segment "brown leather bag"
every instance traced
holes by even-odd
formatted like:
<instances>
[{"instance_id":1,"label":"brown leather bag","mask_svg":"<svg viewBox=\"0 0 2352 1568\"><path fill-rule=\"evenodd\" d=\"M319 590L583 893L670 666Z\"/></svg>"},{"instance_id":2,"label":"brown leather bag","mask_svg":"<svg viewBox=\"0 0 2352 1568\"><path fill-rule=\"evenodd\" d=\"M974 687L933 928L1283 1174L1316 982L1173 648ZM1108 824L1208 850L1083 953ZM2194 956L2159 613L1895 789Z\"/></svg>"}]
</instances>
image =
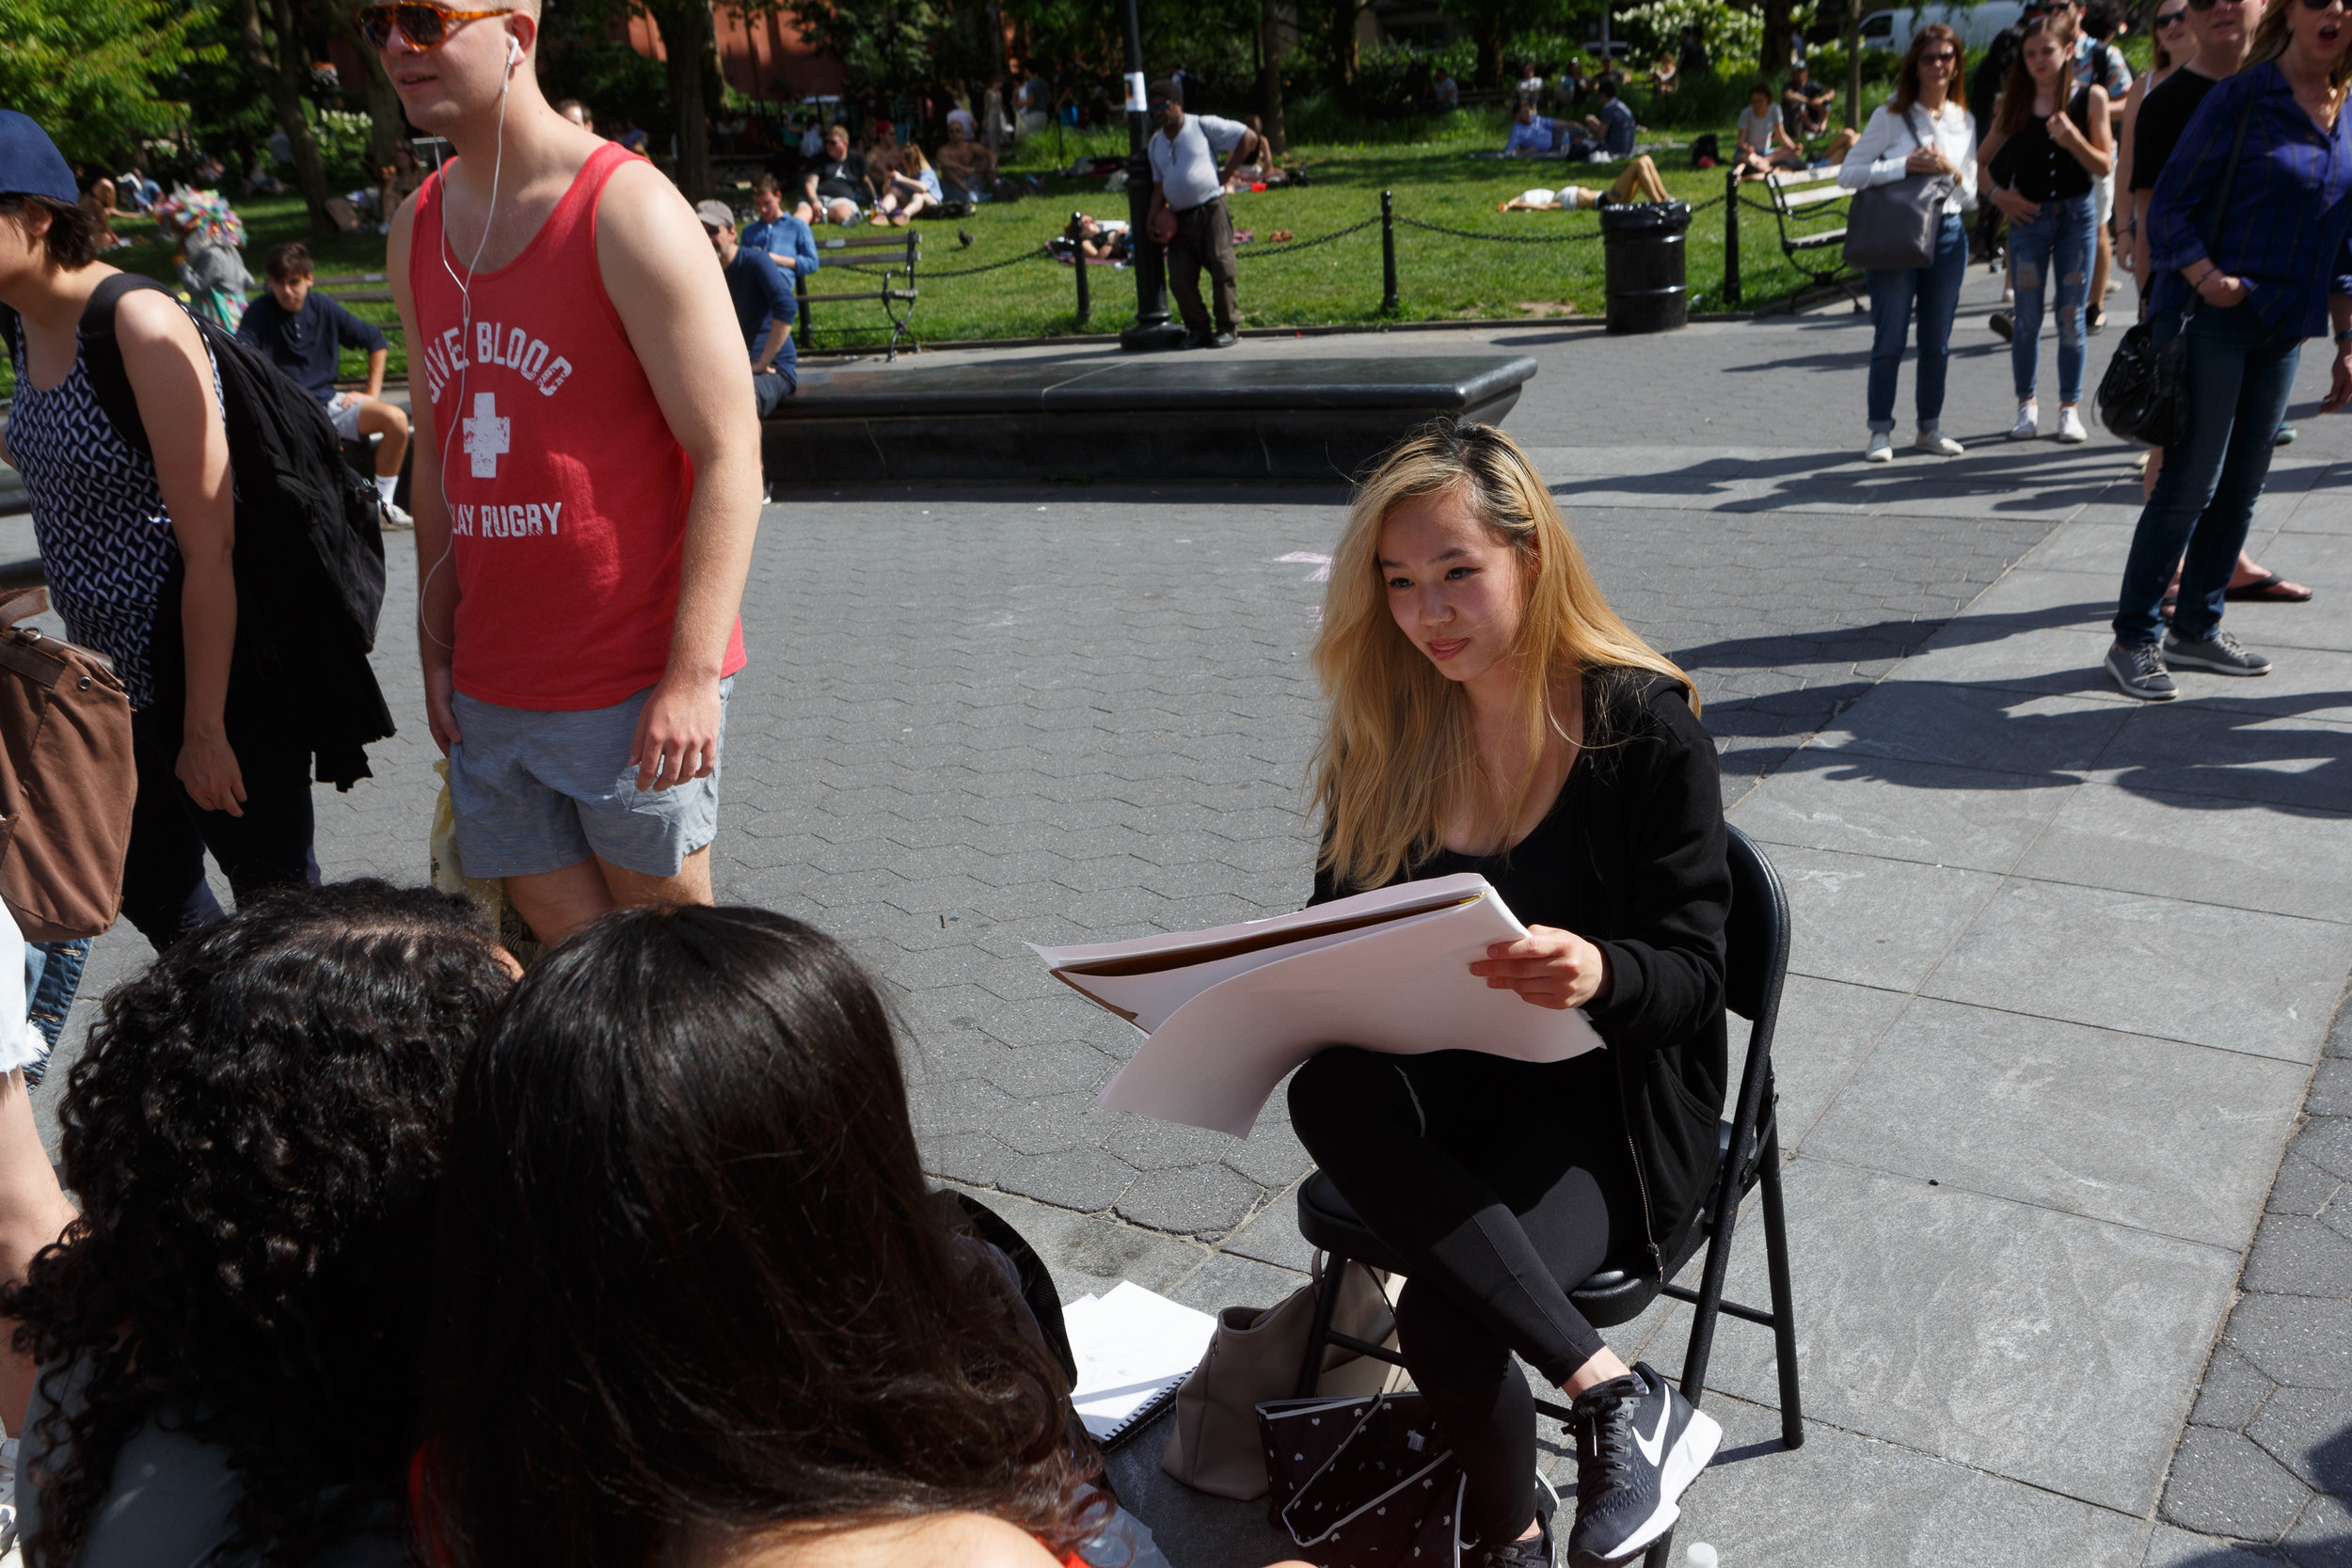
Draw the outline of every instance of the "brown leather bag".
<instances>
[{"instance_id":1,"label":"brown leather bag","mask_svg":"<svg viewBox=\"0 0 2352 1568\"><path fill-rule=\"evenodd\" d=\"M50 942L99 935L112 927L120 910L122 879L136 788L129 697L107 657L16 624L47 609L45 590L36 587L0 594L0 896L29 942Z\"/></svg>"}]
</instances>

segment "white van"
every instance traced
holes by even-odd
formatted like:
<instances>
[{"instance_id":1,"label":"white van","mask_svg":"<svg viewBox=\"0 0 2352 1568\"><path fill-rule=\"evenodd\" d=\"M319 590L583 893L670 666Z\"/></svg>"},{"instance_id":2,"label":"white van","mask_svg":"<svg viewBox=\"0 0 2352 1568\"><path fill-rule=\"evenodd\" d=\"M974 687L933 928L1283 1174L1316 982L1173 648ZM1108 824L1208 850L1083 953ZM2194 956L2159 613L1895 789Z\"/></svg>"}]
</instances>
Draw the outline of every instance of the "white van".
<instances>
[{"instance_id":1,"label":"white van","mask_svg":"<svg viewBox=\"0 0 2352 1568\"><path fill-rule=\"evenodd\" d=\"M1940 21L1951 26L1971 53L1986 48L1997 33L2016 24L2024 8L2015 0L1985 0L1976 5L1940 4L1875 12L1864 18L1861 28L1862 46L1899 54L1907 51L1918 28L1929 23Z\"/></svg>"}]
</instances>

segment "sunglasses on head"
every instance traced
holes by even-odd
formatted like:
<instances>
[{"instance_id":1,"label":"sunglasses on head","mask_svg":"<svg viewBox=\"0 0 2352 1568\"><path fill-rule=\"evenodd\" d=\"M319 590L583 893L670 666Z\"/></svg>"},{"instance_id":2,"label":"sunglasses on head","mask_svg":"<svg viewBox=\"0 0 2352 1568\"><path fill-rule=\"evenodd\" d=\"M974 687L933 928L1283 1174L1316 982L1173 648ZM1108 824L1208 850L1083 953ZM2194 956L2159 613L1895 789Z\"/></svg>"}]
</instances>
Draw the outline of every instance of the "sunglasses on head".
<instances>
[{"instance_id":1,"label":"sunglasses on head","mask_svg":"<svg viewBox=\"0 0 2352 1568\"><path fill-rule=\"evenodd\" d=\"M400 3L372 4L358 8L355 20L363 38L373 47L382 50L389 47L395 28L417 50L430 50L442 44L455 26L471 21L507 14L511 7L493 9L453 10L416 0L404 0Z\"/></svg>"}]
</instances>

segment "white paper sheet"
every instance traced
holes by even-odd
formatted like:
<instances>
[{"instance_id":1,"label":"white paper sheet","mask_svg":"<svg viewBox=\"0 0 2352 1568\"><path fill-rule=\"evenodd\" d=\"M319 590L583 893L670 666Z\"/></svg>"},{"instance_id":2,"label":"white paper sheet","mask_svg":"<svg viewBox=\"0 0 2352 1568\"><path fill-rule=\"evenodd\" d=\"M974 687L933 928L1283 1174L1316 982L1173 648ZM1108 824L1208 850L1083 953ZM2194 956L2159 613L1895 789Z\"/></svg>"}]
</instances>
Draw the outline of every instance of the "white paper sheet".
<instances>
[{"instance_id":1,"label":"white paper sheet","mask_svg":"<svg viewBox=\"0 0 2352 1568\"><path fill-rule=\"evenodd\" d=\"M1490 944L1522 938L1526 931L1484 877L1468 874L1401 884L1266 921L1096 946L1035 949L1062 979L1147 1031L1149 1037L1100 1097L1111 1108L1245 1136L1282 1076L1325 1046L1342 1042L1401 1054L1468 1048L1532 1062L1560 1061L1603 1044L1581 1011L1540 1008L1468 973Z\"/></svg>"},{"instance_id":2,"label":"white paper sheet","mask_svg":"<svg viewBox=\"0 0 2352 1568\"><path fill-rule=\"evenodd\" d=\"M1091 1435L1104 1440L1191 1371L1204 1354L1216 1325L1214 1316L1181 1305L1125 1280L1104 1297L1085 1296L1064 1307L1064 1321L1079 1372L1073 1402Z\"/></svg>"}]
</instances>

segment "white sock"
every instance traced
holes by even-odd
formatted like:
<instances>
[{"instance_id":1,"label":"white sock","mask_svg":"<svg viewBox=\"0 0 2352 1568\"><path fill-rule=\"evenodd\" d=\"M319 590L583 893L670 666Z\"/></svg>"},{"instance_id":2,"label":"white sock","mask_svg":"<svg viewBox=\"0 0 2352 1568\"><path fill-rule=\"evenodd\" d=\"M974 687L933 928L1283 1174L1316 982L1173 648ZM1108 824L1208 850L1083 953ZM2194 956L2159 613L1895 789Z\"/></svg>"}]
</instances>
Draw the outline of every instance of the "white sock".
<instances>
[{"instance_id":1,"label":"white sock","mask_svg":"<svg viewBox=\"0 0 2352 1568\"><path fill-rule=\"evenodd\" d=\"M373 475L381 499L387 503L393 500L398 480L398 475Z\"/></svg>"}]
</instances>

